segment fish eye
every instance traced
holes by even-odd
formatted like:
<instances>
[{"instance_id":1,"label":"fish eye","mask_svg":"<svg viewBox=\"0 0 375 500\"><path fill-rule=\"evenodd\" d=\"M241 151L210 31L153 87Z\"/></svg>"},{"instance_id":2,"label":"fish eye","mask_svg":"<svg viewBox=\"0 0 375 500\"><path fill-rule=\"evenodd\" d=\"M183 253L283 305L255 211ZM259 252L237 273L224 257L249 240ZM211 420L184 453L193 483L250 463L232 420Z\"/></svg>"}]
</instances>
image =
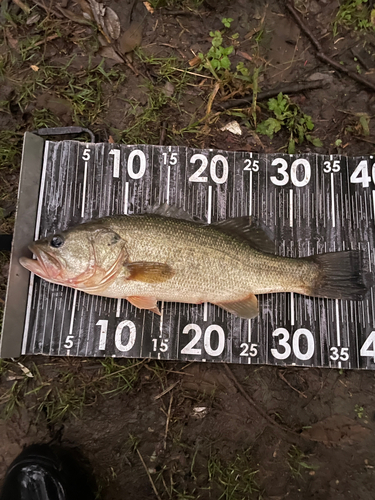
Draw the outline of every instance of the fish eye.
<instances>
[{"instance_id":1,"label":"fish eye","mask_svg":"<svg viewBox=\"0 0 375 500\"><path fill-rule=\"evenodd\" d=\"M53 236L50 242L50 246L51 246L54 248L58 248L62 246L64 244L64 240L62 236L60 235L57 235Z\"/></svg>"}]
</instances>

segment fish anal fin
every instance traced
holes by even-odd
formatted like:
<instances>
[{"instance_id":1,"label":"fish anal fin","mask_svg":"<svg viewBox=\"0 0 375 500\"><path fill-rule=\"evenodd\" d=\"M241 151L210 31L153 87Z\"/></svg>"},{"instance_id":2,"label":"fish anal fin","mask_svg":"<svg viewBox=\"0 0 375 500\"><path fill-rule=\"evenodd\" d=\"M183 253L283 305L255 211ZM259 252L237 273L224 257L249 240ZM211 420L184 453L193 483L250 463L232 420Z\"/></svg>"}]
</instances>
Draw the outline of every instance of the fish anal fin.
<instances>
[{"instance_id":1,"label":"fish anal fin","mask_svg":"<svg viewBox=\"0 0 375 500\"><path fill-rule=\"evenodd\" d=\"M240 217L229 219L217 223L211 224L217 229L224 233L241 240L246 241L254 248L257 250L267 253L275 254L275 244L272 240L271 231L265 226L251 217L247 216Z\"/></svg>"},{"instance_id":2,"label":"fish anal fin","mask_svg":"<svg viewBox=\"0 0 375 500\"><path fill-rule=\"evenodd\" d=\"M126 263L125 265L128 270L130 274L125 278L128 280L138 281L146 283L161 283L166 281L170 279L174 275L174 271L168 264L155 262L149 262L141 261L139 262Z\"/></svg>"},{"instance_id":3,"label":"fish anal fin","mask_svg":"<svg viewBox=\"0 0 375 500\"><path fill-rule=\"evenodd\" d=\"M250 319L258 315L259 311L258 306L258 300L254 294L251 294L243 299L231 302L226 302L216 303L214 304L233 314L242 318Z\"/></svg>"},{"instance_id":4,"label":"fish anal fin","mask_svg":"<svg viewBox=\"0 0 375 500\"><path fill-rule=\"evenodd\" d=\"M140 309L147 309L156 314L161 315L161 314L157 306L157 299L154 297L132 296L128 297L126 297L126 301L127 299L131 304Z\"/></svg>"}]
</instances>

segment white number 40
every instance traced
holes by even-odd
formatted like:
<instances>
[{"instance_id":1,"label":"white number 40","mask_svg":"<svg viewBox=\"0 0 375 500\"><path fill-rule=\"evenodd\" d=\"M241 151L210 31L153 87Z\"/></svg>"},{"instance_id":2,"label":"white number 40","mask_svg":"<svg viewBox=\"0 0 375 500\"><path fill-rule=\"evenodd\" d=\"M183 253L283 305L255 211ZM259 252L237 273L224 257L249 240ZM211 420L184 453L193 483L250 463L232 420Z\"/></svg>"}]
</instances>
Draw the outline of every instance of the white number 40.
<instances>
[{"instance_id":1,"label":"white number 40","mask_svg":"<svg viewBox=\"0 0 375 500\"><path fill-rule=\"evenodd\" d=\"M360 350L360 355L363 356L370 357L374 357L374 362L375 360L375 331L372 331L368 337L363 344Z\"/></svg>"},{"instance_id":2,"label":"white number 40","mask_svg":"<svg viewBox=\"0 0 375 500\"><path fill-rule=\"evenodd\" d=\"M350 179L350 183L360 183L364 187L368 187L371 180L371 176L369 175L368 162L367 160L362 160L357 166L353 173L351 174ZM372 180L375 184L375 162L372 166Z\"/></svg>"}]
</instances>

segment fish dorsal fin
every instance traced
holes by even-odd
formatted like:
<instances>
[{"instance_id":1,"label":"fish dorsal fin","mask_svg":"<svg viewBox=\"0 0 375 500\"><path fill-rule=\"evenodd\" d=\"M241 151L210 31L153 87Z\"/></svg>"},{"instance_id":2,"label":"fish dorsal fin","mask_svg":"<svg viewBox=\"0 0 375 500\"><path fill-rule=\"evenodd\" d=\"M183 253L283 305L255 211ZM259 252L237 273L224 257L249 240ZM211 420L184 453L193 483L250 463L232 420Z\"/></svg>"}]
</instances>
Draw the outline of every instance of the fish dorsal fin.
<instances>
[{"instance_id":1,"label":"fish dorsal fin","mask_svg":"<svg viewBox=\"0 0 375 500\"><path fill-rule=\"evenodd\" d=\"M139 261L141 262L126 263L125 266L128 270L130 274L127 276L126 280L138 281L148 283L161 283L166 281L170 279L174 275L174 271L168 264L155 262L151 262Z\"/></svg>"},{"instance_id":2,"label":"fish dorsal fin","mask_svg":"<svg viewBox=\"0 0 375 500\"><path fill-rule=\"evenodd\" d=\"M258 315L259 311L258 310L258 302L256 297L254 294L250 294L250 295L241 300L230 302L214 303L218 306L233 314L242 318L250 319Z\"/></svg>"},{"instance_id":3,"label":"fish dorsal fin","mask_svg":"<svg viewBox=\"0 0 375 500\"><path fill-rule=\"evenodd\" d=\"M234 218L211 224L217 229L229 235L248 242L255 249L266 253L275 254L275 245L271 238L271 234L268 228L259 222L256 222L252 217L246 216Z\"/></svg>"},{"instance_id":4,"label":"fish dorsal fin","mask_svg":"<svg viewBox=\"0 0 375 500\"><path fill-rule=\"evenodd\" d=\"M162 216L167 217L185 220L198 222L199 220L185 211L185 210L179 207L170 205L168 203L164 203L159 206L152 209L151 213Z\"/></svg>"}]
</instances>

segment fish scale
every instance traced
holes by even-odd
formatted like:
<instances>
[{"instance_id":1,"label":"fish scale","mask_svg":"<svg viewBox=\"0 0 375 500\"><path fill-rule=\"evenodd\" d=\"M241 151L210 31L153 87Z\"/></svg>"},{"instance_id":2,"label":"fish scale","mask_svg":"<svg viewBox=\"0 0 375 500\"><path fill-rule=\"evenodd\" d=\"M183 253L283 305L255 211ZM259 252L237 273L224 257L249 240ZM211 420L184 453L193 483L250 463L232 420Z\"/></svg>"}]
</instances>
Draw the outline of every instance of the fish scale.
<instances>
[{"instance_id":1,"label":"fish scale","mask_svg":"<svg viewBox=\"0 0 375 500\"><path fill-rule=\"evenodd\" d=\"M211 223L238 216L256 216L273 234L277 253L286 256L301 257L328 252L360 249L363 256L363 270L365 281L372 276L374 265L374 235L375 177L372 157L345 158L340 156L261 154L173 147L85 144L74 141L46 142L31 134L25 134L19 205L2 338L1 356L15 356L19 353L82 356L109 356L230 362L234 363L314 366L374 369L375 345L374 290L372 285L362 302L313 298L291 293L258 295L260 316L251 320L240 319L211 304L194 305L160 302L161 317L134 307L127 301L94 296L43 281L20 268L16 263L31 240L110 213L137 215L165 202L181 207L191 215ZM205 268L204 255L200 255L200 265Z\"/></svg>"}]
</instances>

